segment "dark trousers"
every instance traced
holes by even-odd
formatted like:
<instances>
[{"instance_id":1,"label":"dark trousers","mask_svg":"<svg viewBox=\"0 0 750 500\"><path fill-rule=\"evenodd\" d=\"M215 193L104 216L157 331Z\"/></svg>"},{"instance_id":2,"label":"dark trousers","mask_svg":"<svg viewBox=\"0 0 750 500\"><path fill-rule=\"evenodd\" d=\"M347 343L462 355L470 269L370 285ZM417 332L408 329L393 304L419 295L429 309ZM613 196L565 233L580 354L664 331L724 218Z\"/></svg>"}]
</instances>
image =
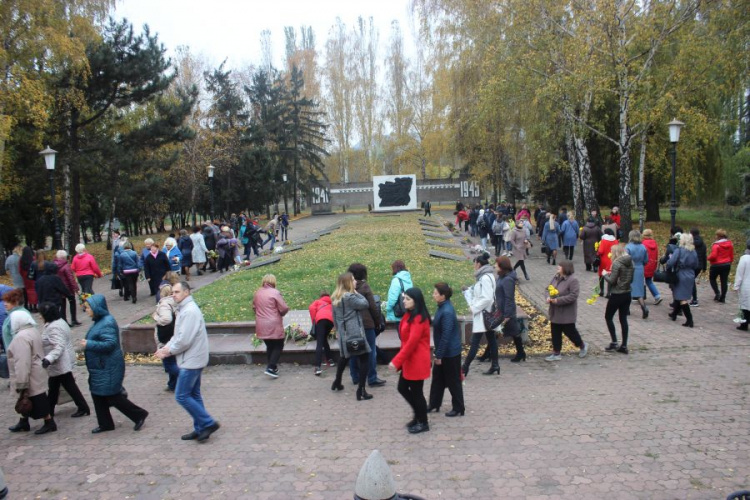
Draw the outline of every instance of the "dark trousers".
<instances>
[{"instance_id":1,"label":"dark trousers","mask_svg":"<svg viewBox=\"0 0 750 500\"><path fill-rule=\"evenodd\" d=\"M61 384L72 398L79 411L90 412L90 408L76 383L72 372L68 372L59 376L49 377L48 382L48 397L50 409L50 415L54 418L55 406L57 405Z\"/></svg>"},{"instance_id":2,"label":"dark trousers","mask_svg":"<svg viewBox=\"0 0 750 500\"><path fill-rule=\"evenodd\" d=\"M179 374L179 368L175 356L170 356L163 359L162 362L165 371L168 375L168 379L167 386L170 390L175 390Z\"/></svg>"},{"instance_id":3,"label":"dark trousers","mask_svg":"<svg viewBox=\"0 0 750 500\"><path fill-rule=\"evenodd\" d=\"M617 337L613 319L615 312L619 312L619 320L622 332L622 341L621 346L626 347L628 339L628 323L627 316L629 312L629 308L631 301L631 296L629 292L622 294L612 294L608 300L605 312L605 320L613 343L617 343Z\"/></svg>"},{"instance_id":4,"label":"dark trousers","mask_svg":"<svg viewBox=\"0 0 750 500\"><path fill-rule=\"evenodd\" d=\"M233 263L233 257L228 253L226 253L225 256L219 258L219 262L218 266L220 271L228 270L229 268Z\"/></svg>"},{"instance_id":5,"label":"dark trousers","mask_svg":"<svg viewBox=\"0 0 750 500\"><path fill-rule=\"evenodd\" d=\"M433 364L432 381L430 389L429 404L430 408L439 408L442 404L445 389L447 387L450 392L452 399L452 411L461 412L465 410L463 392L460 378L461 362L461 354L455 356L441 359L441 365Z\"/></svg>"},{"instance_id":6,"label":"dark trousers","mask_svg":"<svg viewBox=\"0 0 750 500\"><path fill-rule=\"evenodd\" d=\"M368 355L369 357L369 368L367 376L368 383L373 383L378 379L377 374L377 348L376 343L377 335L375 329L365 329L365 336L371 351ZM360 375L359 373L358 364L354 360L350 360L350 374L354 383L358 383Z\"/></svg>"},{"instance_id":7,"label":"dark trousers","mask_svg":"<svg viewBox=\"0 0 750 500\"><path fill-rule=\"evenodd\" d=\"M369 370L369 353L364 353L348 358L344 358L343 355L339 357L336 374L336 383L340 384L342 379L343 373L346 367L349 363L349 358L357 358L359 362L359 376L358 387L364 390Z\"/></svg>"},{"instance_id":8,"label":"dark trousers","mask_svg":"<svg viewBox=\"0 0 750 500\"><path fill-rule=\"evenodd\" d=\"M477 332L472 333L471 340L470 349L465 360L464 365L468 368L476 356L479 348L479 344L483 335L487 337L487 348L493 367L498 366L498 345L496 336L494 332Z\"/></svg>"},{"instance_id":9,"label":"dark trousers","mask_svg":"<svg viewBox=\"0 0 750 500\"><path fill-rule=\"evenodd\" d=\"M728 278L731 266L728 262L727 264L711 265L709 271L709 281L712 289L719 300L724 301L727 293L728 285ZM717 284L717 278L719 278L721 282L721 292Z\"/></svg>"},{"instance_id":10,"label":"dark trousers","mask_svg":"<svg viewBox=\"0 0 750 500\"><path fill-rule=\"evenodd\" d=\"M118 395L102 396L92 395L99 428L110 430L116 428L110 412L109 408L114 407L136 424L141 419L148 415L147 411L131 402L124 394L116 394Z\"/></svg>"},{"instance_id":11,"label":"dark trousers","mask_svg":"<svg viewBox=\"0 0 750 500\"><path fill-rule=\"evenodd\" d=\"M70 310L71 320L72 324L77 322L77 307L75 297L76 296L72 295L67 298L67 304ZM60 316L63 320L67 322L66 301L63 301L60 305Z\"/></svg>"},{"instance_id":12,"label":"dark trousers","mask_svg":"<svg viewBox=\"0 0 750 500\"><path fill-rule=\"evenodd\" d=\"M93 294L93 287L94 275L86 275L78 277L78 282L80 286L82 293Z\"/></svg>"},{"instance_id":13,"label":"dark trousers","mask_svg":"<svg viewBox=\"0 0 750 500\"><path fill-rule=\"evenodd\" d=\"M150 291L150 295L154 296L157 295L161 281L161 279L153 276L148 280Z\"/></svg>"},{"instance_id":14,"label":"dark trousers","mask_svg":"<svg viewBox=\"0 0 750 500\"><path fill-rule=\"evenodd\" d=\"M564 254L566 258L566 259L571 260L573 259L574 251L575 250L575 246L563 246Z\"/></svg>"},{"instance_id":15,"label":"dark trousers","mask_svg":"<svg viewBox=\"0 0 750 500\"><path fill-rule=\"evenodd\" d=\"M332 354L328 339L328 336L333 327L333 323L328 320L321 320L316 322L315 327L316 339L315 367L321 367L324 353L326 361L332 359Z\"/></svg>"},{"instance_id":16,"label":"dark trousers","mask_svg":"<svg viewBox=\"0 0 750 500\"><path fill-rule=\"evenodd\" d=\"M137 285L139 273L135 273L125 274L122 275L122 279L124 291L124 296L125 300L131 299L137 299Z\"/></svg>"},{"instance_id":17,"label":"dark trousers","mask_svg":"<svg viewBox=\"0 0 750 500\"><path fill-rule=\"evenodd\" d=\"M263 339L266 346L267 360L267 367L273 370L277 369L277 365L279 361L283 348L285 339Z\"/></svg>"},{"instance_id":18,"label":"dark trousers","mask_svg":"<svg viewBox=\"0 0 750 500\"><path fill-rule=\"evenodd\" d=\"M424 380L407 380L401 375L398 382L398 391L410 405L413 410L415 418L419 423L427 423L427 404L423 392Z\"/></svg>"},{"instance_id":19,"label":"dark trousers","mask_svg":"<svg viewBox=\"0 0 750 500\"><path fill-rule=\"evenodd\" d=\"M560 353L562 348L562 339L563 333L577 348L582 348L584 344L580 335L576 327L575 323L565 324L551 323L551 330L553 349L554 353Z\"/></svg>"},{"instance_id":20,"label":"dark trousers","mask_svg":"<svg viewBox=\"0 0 750 500\"><path fill-rule=\"evenodd\" d=\"M525 264L525 260L518 260L514 266L514 270L518 268L519 266L522 270L525 278L528 279L528 275Z\"/></svg>"}]
</instances>

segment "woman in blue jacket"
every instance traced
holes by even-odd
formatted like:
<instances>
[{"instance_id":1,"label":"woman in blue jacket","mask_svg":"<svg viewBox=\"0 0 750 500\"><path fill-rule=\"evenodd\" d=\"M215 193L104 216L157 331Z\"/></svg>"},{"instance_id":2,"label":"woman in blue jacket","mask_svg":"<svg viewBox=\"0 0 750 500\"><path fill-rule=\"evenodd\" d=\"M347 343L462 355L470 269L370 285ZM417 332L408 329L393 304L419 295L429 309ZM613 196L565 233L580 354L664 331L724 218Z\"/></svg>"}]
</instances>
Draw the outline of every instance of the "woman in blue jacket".
<instances>
[{"instance_id":1,"label":"woman in blue jacket","mask_svg":"<svg viewBox=\"0 0 750 500\"><path fill-rule=\"evenodd\" d=\"M563 221L560 228L562 234L563 248L566 259L572 260L579 233L579 223L575 220L575 216L573 212L568 213L567 220Z\"/></svg>"},{"instance_id":2,"label":"woman in blue jacket","mask_svg":"<svg viewBox=\"0 0 750 500\"><path fill-rule=\"evenodd\" d=\"M542 238L543 243L546 247L547 263L550 264L550 258L552 258L552 265L556 265L556 258L557 250L559 247L558 234L560 231L560 226L556 222L554 214L547 214L547 221L544 225L542 233Z\"/></svg>"},{"instance_id":3,"label":"woman in blue jacket","mask_svg":"<svg viewBox=\"0 0 750 500\"><path fill-rule=\"evenodd\" d=\"M118 264L117 271L120 276L123 283L124 291L124 301L132 299L133 304L137 304L137 286L139 273L141 269L141 263L138 255L133 249L131 241L124 242L122 250L118 254Z\"/></svg>"},{"instance_id":4,"label":"woman in blue jacket","mask_svg":"<svg viewBox=\"0 0 750 500\"><path fill-rule=\"evenodd\" d=\"M452 409L444 415L448 417L464 416L465 408L461 380L461 344L460 328L454 307L450 300L452 293L452 288L447 284L442 282L434 285L433 297L437 304L438 308L433 319L433 335L435 348L428 411L439 411L446 387L450 391L452 399Z\"/></svg>"},{"instance_id":5,"label":"woman in blue jacket","mask_svg":"<svg viewBox=\"0 0 750 500\"><path fill-rule=\"evenodd\" d=\"M85 339L79 342L85 354L86 364L89 374L89 388L94 403L98 426L92 430L93 434L114 430L115 426L109 409L112 405L135 423L134 430L140 431L149 412L130 402L122 385L125 369L123 354L120 347L119 330L116 320L110 315L103 295L95 294L86 299L83 305L84 312L93 319L94 323L87 333Z\"/></svg>"}]
</instances>

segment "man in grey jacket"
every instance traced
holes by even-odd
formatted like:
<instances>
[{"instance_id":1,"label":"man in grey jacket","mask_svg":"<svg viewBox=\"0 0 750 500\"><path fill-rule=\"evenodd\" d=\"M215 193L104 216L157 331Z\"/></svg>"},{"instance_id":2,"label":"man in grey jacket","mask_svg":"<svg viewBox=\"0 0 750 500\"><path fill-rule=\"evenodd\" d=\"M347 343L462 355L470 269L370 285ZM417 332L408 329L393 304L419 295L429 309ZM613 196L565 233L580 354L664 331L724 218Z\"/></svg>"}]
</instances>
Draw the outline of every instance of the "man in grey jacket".
<instances>
[{"instance_id":1,"label":"man in grey jacket","mask_svg":"<svg viewBox=\"0 0 750 500\"><path fill-rule=\"evenodd\" d=\"M202 369L208 364L209 356L209 347L205 322L201 311L191 296L189 283L183 281L174 285L172 295L177 305L177 315L175 324L174 335L167 345L156 351L156 356L161 359L171 356L176 356L179 372L175 393L175 399L191 416L194 421L194 431L182 436L182 440L195 440L202 442L208 439L212 433L219 429L220 425L209 415L204 406L200 391Z\"/></svg>"}]
</instances>

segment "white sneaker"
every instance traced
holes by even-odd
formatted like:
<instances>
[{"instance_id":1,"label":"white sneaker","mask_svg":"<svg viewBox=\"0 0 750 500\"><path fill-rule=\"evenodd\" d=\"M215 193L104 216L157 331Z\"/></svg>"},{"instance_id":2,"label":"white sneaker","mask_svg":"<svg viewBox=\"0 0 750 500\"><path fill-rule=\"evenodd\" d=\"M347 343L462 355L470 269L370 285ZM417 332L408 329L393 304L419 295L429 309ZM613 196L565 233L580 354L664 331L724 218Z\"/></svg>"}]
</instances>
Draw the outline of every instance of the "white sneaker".
<instances>
[{"instance_id":1,"label":"white sneaker","mask_svg":"<svg viewBox=\"0 0 750 500\"><path fill-rule=\"evenodd\" d=\"M562 356L559 354L554 354L554 353L549 356L545 358L545 361L551 362L554 361L558 361L562 360Z\"/></svg>"},{"instance_id":2,"label":"white sneaker","mask_svg":"<svg viewBox=\"0 0 750 500\"><path fill-rule=\"evenodd\" d=\"M586 357L588 350L588 346L585 342L583 346L580 350L579 353L579 357L582 358Z\"/></svg>"}]
</instances>

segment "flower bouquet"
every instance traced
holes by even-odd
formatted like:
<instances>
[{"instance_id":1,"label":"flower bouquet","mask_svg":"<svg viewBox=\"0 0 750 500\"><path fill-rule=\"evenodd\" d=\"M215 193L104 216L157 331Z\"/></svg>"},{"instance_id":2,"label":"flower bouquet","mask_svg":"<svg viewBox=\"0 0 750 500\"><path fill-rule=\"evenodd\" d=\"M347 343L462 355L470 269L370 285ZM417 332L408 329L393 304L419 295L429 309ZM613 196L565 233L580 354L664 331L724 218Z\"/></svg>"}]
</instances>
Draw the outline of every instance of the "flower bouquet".
<instances>
[{"instance_id":1,"label":"flower bouquet","mask_svg":"<svg viewBox=\"0 0 750 500\"><path fill-rule=\"evenodd\" d=\"M297 323L293 323L288 326L284 329L285 337L285 343L291 341L295 343L295 344L300 343L305 344L310 341L309 333L302 328Z\"/></svg>"},{"instance_id":2,"label":"flower bouquet","mask_svg":"<svg viewBox=\"0 0 750 500\"><path fill-rule=\"evenodd\" d=\"M258 336L254 334L251 338L251 341L254 348L258 348L263 342L262 340L257 337Z\"/></svg>"},{"instance_id":3,"label":"flower bouquet","mask_svg":"<svg viewBox=\"0 0 750 500\"><path fill-rule=\"evenodd\" d=\"M586 301L587 304L591 305L595 304L598 299L600 295L599 295L601 290L599 285L597 284L592 290L592 294Z\"/></svg>"},{"instance_id":4,"label":"flower bouquet","mask_svg":"<svg viewBox=\"0 0 750 500\"><path fill-rule=\"evenodd\" d=\"M554 298L558 296L559 295L559 291L552 285L550 284L547 288L548 293L550 298Z\"/></svg>"},{"instance_id":5,"label":"flower bouquet","mask_svg":"<svg viewBox=\"0 0 750 500\"><path fill-rule=\"evenodd\" d=\"M82 306L87 299L92 296L92 294L86 293L79 293L78 296L79 304Z\"/></svg>"},{"instance_id":6,"label":"flower bouquet","mask_svg":"<svg viewBox=\"0 0 750 500\"><path fill-rule=\"evenodd\" d=\"M211 250L207 252L207 254L208 258L213 259L218 259L219 257L218 253L214 250Z\"/></svg>"},{"instance_id":7,"label":"flower bouquet","mask_svg":"<svg viewBox=\"0 0 750 500\"><path fill-rule=\"evenodd\" d=\"M595 251L598 251L600 244L600 242L595 242L594 247Z\"/></svg>"}]
</instances>

